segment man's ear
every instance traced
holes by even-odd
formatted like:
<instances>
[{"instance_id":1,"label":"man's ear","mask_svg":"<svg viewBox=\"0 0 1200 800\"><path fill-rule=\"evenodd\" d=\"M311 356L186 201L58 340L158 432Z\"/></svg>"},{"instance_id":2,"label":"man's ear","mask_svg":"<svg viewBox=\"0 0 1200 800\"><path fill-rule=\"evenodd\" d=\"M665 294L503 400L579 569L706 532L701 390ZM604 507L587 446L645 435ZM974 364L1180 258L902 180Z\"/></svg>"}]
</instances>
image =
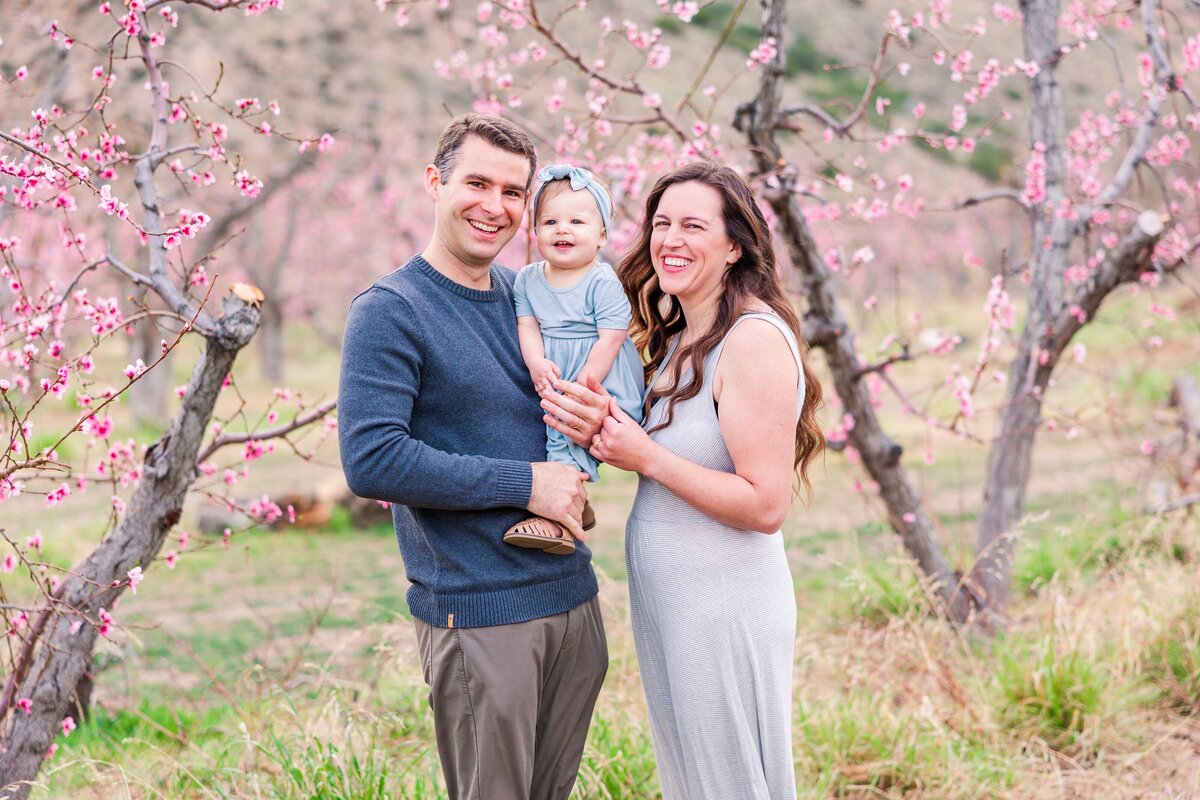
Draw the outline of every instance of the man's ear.
<instances>
[{"instance_id":1,"label":"man's ear","mask_svg":"<svg viewBox=\"0 0 1200 800\"><path fill-rule=\"evenodd\" d=\"M437 201L441 182L440 172L435 165L431 164L426 166L425 181L425 190L427 194L432 200Z\"/></svg>"}]
</instances>

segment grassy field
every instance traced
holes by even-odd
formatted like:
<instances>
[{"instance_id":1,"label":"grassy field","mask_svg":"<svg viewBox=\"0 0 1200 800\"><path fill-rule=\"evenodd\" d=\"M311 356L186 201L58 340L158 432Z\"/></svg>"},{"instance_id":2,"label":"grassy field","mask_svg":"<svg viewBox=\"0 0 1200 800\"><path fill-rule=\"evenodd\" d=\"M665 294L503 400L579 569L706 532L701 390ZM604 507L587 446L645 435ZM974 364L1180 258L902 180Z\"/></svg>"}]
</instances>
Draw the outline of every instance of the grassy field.
<instances>
[{"instance_id":1,"label":"grassy field","mask_svg":"<svg viewBox=\"0 0 1200 800\"><path fill-rule=\"evenodd\" d=\"M1064 416L1062 428L1041 437L1016 573L1016 594L1011 625L1003 637L983 638L951 628L932 613L925 591L869 493L854 491L860 469L831 453L815 475L816 497L810 509L797 504L784 529L795 581L800 624L795 657L795 764L801 798L1187 798L1200 795L1200 540L1194 516L1148 517L1139 510L1150 461L1133 457L1139 441L1151 432L1173 373L1196 368L1195 328L1176 332L1151 365L1143 365L1134 337L1121 325L1100 325L1088 332L1089 366L1067 370L1049 413ZM126 595L117 614L123 627L99 648L103 662L91 720L65 738L41 774L40 798L435 798L444 796L396 544L388 527L354 531L340 515L323 531L240 532L225 546L195 534L174 571L156 563L136 596ZM575 793L579 798L653 798L658 796L654 761L628 619L622 530L637 480L610 470L592 493L601 523L592 538L612 658ZM937 433L932 464L921 459L931 433L920 421L888 410L888 425L913 453L912 469L949 550L961 565L969 562L985 451L976 444ZM303 488L337 469L330 441L314 463L264 462L245 494ZM46 542L52 556L68 563L95 541L89 518L104 497L84 499ZM332 391L333 354L314 354L295 341L289 382L311 392ZM945 364L913 364L920 400L935 410L949 402L939 380ZM263 397L271 388L255 377L253 353L237 376L244 396ZM14 506L9 529L21 535L39 519L32 506ZM986 435L997 394L983 393L976 430Z\"/></svg>"}]
</instances>

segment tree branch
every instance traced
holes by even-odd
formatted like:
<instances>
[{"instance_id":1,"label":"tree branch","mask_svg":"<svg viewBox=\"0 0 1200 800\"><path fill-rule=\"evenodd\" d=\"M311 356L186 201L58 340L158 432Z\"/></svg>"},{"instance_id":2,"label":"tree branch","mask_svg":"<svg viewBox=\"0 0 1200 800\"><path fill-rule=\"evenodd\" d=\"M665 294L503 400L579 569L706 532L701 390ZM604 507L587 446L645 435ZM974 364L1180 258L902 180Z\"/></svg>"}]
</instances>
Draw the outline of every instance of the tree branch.
<instances>
[{"instance_id":1,"label":"tree branch","mask_svg":"<svg viewBox=\"0 0 1200 800\"><path fill-rule=\"evenodd\" d=\"M334 399L325 402L305 413L299 415L290 422L270 429L240 434L229 434L223 433L213 439L196 457L197 464L207 460L218 450L226 446L254 441L263 441L279 438L285 438L287 434L311 424L325 417L336 408L338 402Z\"/></svg>"},{"instance_id":2,"label":"tree branch","mask_svg":"<svg viewBox=\"0 0 1200 800\"><path fill-rule=\"evenodd\" d=\"M860 120L868 107L871 99L880 82L887 50L892 34L886 32L880 42L875 60L870 69L870 76L857 105L849 115L841 123L822 109L809 105L796 105L781 109L776 118L775 126L784 126L788 116L799 114L806 114L822 121L839 136L846 136L852 127ZM782 43L782 38L776 40Z\"/></svg>"},{"instance_id":3,"label":"tree branch","mask_svg":"<svg viewBox=\"0 0 1200 800\"><path fill-rule=\"evenodd\" d=\"M1165 232L1164 222L1157 212L1145 211L1116 247L1110 249L1087 281L1078 287L1071 298L1071 305L1060 313L1052 326L1052 351L1056 357L1069 343L1074 334L1095 315L1105 298L1120 284L1138 280L1141 273L1151 268L1149 262L1153 247Z\"/></svg>"},{"instance_id":4,"label":"tree branch","mask_svg":"<svg viewBox=\"0 0 1200 800\"><path fill-rule=\"evenodd\" d=\"M650 93L635 80L624 81L616 80L604 72L585 62L582 56L571 48L556 35L551 27L547 26L538 13L536 0L529 0L526 18L535 30L568 60L587 76L615 90L643 97ZM689 138L674 116L668 114L660 107L654 109L655 119L668 126L681 142L686 142Z\"/></svg>"},{"instance_id":5,"label":"tree branch","mask_svg":"<svg viewBox=\"0 0 1200 800\"><path fill-rule=\"evenodd\" d=\"M1155 84L1152 88L1145 117L1139 126L1134 139L1108 185L1098 194L1095 202L1077 210L1076 231L1083 231L1097 212L1114 201L1127 187L1153 141L1162 108L1168 95L1181 87L1168 58L1163 40L1159 33L1156 16L1157 0L1141 0L1141 13L1144 32L1149 51L1155 67Z\"/></svg>"},{"instance_id":6,"label":"tree branch","mask_svg":"<svg viewBox=\"0 0 1200 800\"><path fill-rule=\"evenodd\" d=\"M316 153L312 150L308 150L294 158L284 171L266 181L256 197L248 199L218 219L206 226L204 235L196 247L196 261L202 261L214 251L233 225L251 215L259 208L263 206L278 192L289 185L298 175L312 167L316 162Z\"/></svg>"},{"instance_id":7,"label":"tree branch","mask_svg":"<svg viewBox=\"0 0 1200 800\"><path fill-rule=\"evenodd\" d=\"M966 198L955 203L949 210L960 210L978 205L994 200L1003 199L1015 202L1024 209L1029 209L1022 197L1021 193L1014 189L1008 188L1000 188L983 192L972 197Z\"/></svg>"}]
</instances>

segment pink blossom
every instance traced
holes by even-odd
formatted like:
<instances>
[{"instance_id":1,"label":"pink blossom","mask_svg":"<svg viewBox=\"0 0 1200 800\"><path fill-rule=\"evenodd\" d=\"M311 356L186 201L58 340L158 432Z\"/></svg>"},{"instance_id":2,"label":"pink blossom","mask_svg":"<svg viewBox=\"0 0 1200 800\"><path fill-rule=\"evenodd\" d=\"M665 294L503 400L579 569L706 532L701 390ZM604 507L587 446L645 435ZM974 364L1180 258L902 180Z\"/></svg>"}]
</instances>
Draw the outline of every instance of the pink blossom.
<instances>
[{"instance_id":1,"label":"pink blossom","mask_svg":"<svg viewBox=\"0 0 1200 800\"><path fill-rule=\"evenodd\" d=\"M72 716L65 716L61 722L61 729L64 736L69 735L77 726Z\"/></svg>"},{"instance_id":2,"label":"pink blossom","mask_svg":"<svg viewBox=\"0 0 1200 800\"><path fill-rule=\"evenodd\" d=\"M44 503L44 507L48 508L60 504L71 492L70 486L63 481L58 488L52 491L47 494Z\"/></svg>"},{"instance_id":3,"label":"pink blossom","mask_svg":"<svg viewBox=\"0 0 1200 800\"><path fill-rule=\"evenodd\" d=\"M16 556L12 552L5 555L2 563L0 563L0 568L2 568L5 573L12 573L16 568L19 562Z\"/></svg>"},{"instance_id":4,"label":"pink blossom","mask_svg":"<svg viewBox=\"0 0 1200 800\"><path fill-rule=\"evenodd\" d=\"M138 359L135 364L128 365L124 368L123 373L127 379L132 380L141 375L147 370L147 366L142 359Z\"/></svg>"},{"instance_id":5,"label":"pink blossom","mask_svg":"<svg viewBox=\"0 0 1200 800\"><path fill-rule=\"evenodd\" d=\"M27 715L31 715L33 704L31 698L22 698L16 701L16 706L23 711Z\"/></svg>"},{"instance_id":6,"label":"pink blossom","mask_svg":"<svg viewBox=\"0 0 1200 800\"><path fill-rule=\"evenodd\" d=\"M168 569L174 570L177 564L179 556L176 550L170 550L164 557L164 561Z\"/></svg>"},{"instance_id":7,"label":"pink blossom","mask_svg":"<svg viewBox=\"0 0 1200 800\"><path fill-rule=\"evenodd\" d=\"M648 68L656 70L661 69L666 66L671 57L671 48L665 44L660 43L653 46L647 56L646 63Z\"/></svg>"},{"instance_id":8,"label":"pink blossom","mask_svg":"<svg viewBox=\"0 0 1200 800\"><path fill-rule=\"evenodd\" d=\"M137 586L144 578L141 566L136 566L127 572L128 581L130 590L133 594L137 594Z\"/></svg>"},{"instance_id":9,"label":"pink blossom","mask_svg":"<svg viewBox=\"0 0 1200 800\"><path fill-rule=\"evenodd\" d=\"M765 64L775 59L778 54L777 43L775 37L767 37L750 53L746 63L746 68L751 71L756 71L760 64Z\"/></svg>"},{"instance_id":10,"label":"pink blossom","mask_svg":"<svg viewBox=\"0 0 1200 800\"><path fill-rule=\"evenodd\" d=\"M246 170L241 170L235 176L235 182L242 195L249 198L257 197L263 186L262 181L252 176Z\"/></svg>"},{"instance_id":11,"label":"pink blossom","mask_svg":"<svg viewBox=\"0 0 1200 800\"><path fill-rule=\"evenodd\" d=\"M1149 456L1154 454L1156 447L1152 441L1147 439L1140 442L1139 449L1142 454Z\"/></svg>"},{"instance_id":12,"label":"pink blossom","mask_svg":"<svg viewBox=\"0 0 1200 800\"><path fill-rule=\"evenodd\" d=\"M1005 25L1009 25L1016 21L1018 17L1017 11L1002 3L997 2L992 5L992 12L995 17Z\"/></svg>"}]
</instances>

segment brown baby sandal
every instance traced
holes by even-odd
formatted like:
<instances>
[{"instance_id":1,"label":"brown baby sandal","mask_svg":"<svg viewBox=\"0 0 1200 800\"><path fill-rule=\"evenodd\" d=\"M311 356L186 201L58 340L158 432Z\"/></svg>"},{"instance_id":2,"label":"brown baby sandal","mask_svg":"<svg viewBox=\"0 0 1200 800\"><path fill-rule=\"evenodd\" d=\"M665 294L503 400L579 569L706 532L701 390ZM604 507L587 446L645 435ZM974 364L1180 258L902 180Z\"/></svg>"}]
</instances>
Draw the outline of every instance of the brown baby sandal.
<instances>
[{"instance_id":1,"label":"brown baby sandal","mask_svg":"<svg viewBox=\"0 0 1200 800\"><path fill-rule=\"evenodd\" d=\"M520 547L541 550L552 555L567 555L573 553L577 547L571 534L556 523L541 517L532 517L517 523L506 531L503 538L506 543Z\"/></svg>"}]
</instances>

